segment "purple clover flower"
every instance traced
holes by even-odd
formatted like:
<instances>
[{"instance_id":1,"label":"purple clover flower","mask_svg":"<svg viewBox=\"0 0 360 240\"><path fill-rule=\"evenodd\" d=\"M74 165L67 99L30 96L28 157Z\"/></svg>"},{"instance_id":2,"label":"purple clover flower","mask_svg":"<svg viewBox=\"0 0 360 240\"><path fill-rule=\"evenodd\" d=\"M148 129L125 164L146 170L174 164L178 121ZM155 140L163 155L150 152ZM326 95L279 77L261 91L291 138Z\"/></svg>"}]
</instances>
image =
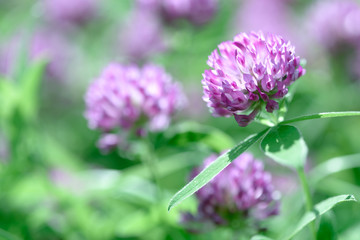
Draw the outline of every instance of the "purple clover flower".
<instances>
[{"instance_id":1,"label":"purple clover flower","mask_svg":"<svg viewBox=\"0 0 360 240\"><path fill-rule=\"evenodd\" d=\"M166 19L171 20L175 20L181 18L186 18L186 17L190 11L191 5L191 0L163 0L162 5L163 13Z\"/></svg>"},{"instance_id":2,"label":"purple clover flower","mask_svg":"<svg viewBox=\"0 0 360 240\"><path fill-rule=\"evenodd\" d=\"M170 21L183 18L188 20L193 23L197 25L201 25L206 23L210 21L214 16L217 11L218 7L218 0L163 0L162 5L163 13L166 19Z\"/></svg>"},{"instance_id":3,"label":"purple clover flower","mask_svg":"<svg viewBox=\"0 0 360 240\"><path fill-rule=\"evenodd\" d=\"M85 97L86 107L85 117L87 118L90 128L97 129L107 132L119 127L125 130L133 129L138 136L143 136L143 129L147 129L151 131L158 131L167 128L174 113L183 106L185 98L179 85L173 82L171 76L165 72L163 68L153 65L146 65L141 69L136 66L125 66L114 63L110 65L102 72L101 76L90 85ZM111 139L103 139L99 142L100 148L103 144L106 151L109 145L114 145L114 138L112 135Z\"/></svg>"},{"instance_id":4,"label":"purple clover flower","mask_svg":"<svg viewBox=\"0 0 360 240\"><path fill-rule=\"evenodd\" d=\"M206 23L210 21L214 16L216 13L218 9L218 1L216 0L193 0L192 2L191 0L191 5L189 15L188 17L190 21L197 25L201 25Z\"/></svg>"},{"instance_id":5,"label":"purple clover flower","mask_svg":"<svg viewBox=\"0 0 360 240\"><path fill-rule=\"evenodd\" d=\"M360 6L357 2L350 0L332 0L330 1L320 1L311 8L309 15L310 23L308 27L320 44L330 50L335 50L344 46L344 43L348 45L354 45L360 41Z\"/></svg>"},{"instance_id":6,"label":"purple clover flower","mask_svg":"<svg viewBox=\"0 0 360 240\"><path fill-rule=\"evenodd\" d=\"M25 55L30 61L34 61L44 59L48 61L46 69L47 77L61 81L66 78L65 74L68 61L71 57L71 45L61 36L52 31L46 30L37 31L28 38L24 32L19 33L14 36L7 42L2 44L0 48L0 73L9 77L13 76L16 66L17 61L19 61L22 56L20 55L25 53ZM25 43L24 39L29 39L29 41ZM25 47L26 51L22 51Z\"/></svg>"},{"instance_id":7,"label":"purple clover flower","mask_svg":"<svg viewBox=\"0 0 360 240\"><path fill-rule=\"evenodd\" d=\"M135 3L135 7L138 9L154 11L157 11L159 7L160 1L161 0L136 0Z\"/></svg>"},{"instance_id":8,"label":"purple clover flower","mask_svg":"<svg viewBox=\"0 0 360 240\"><path fill-rule=\"evenodd\" d=\"M253 30L261 30L264 32L269 32L275 34L281 35L287 39L295 39L292 31L294 28L294 17L291 12L288 0L274 0L270 1L266 0L245 0L240 6L235 16L234 23L233 23L236 33L240 31L245 32Z\"/></svg>"},{"instance_id":9,"label":"purple clover flower","mask_svg":"<svg viewBox=\"0 0 360 240\"><path fill-rule=\"evenodd\" d=\"M219 52L215 49L209 57L207 63L212 69L205 70L202 82L204 90L204 94L203 98L210 110L214 116L224 116L228 117L233 115L240 126L247 126L253 119L265 104L266 111L271 113L279 107L277 100L282 98L288 93L288 86L300 77L305 74L305 70L300 65L300 57L295 55L295 48L289 41L285 41L281 36L269 34L265 35L261 32L251 32L250 34L242 33L236 36L233 41L227 41L222 43L218 46Z\"/></svg>"},{"instance_id":10,"label":"purple clover flower","mask_svg":"<svg viewBox=\"0 0 360 240\"><path fill-rule=\"evenodd\" d=\"M103 151L104 153L108 153L111 150L115 148L123 141L120 140L122 140L119 135L111 133L108 133L101 136L97 143L97 147Z\"/></svg>"},{"instance_id":11,"label":"purple clover flower","mask_svg":"<svg viewBox=\"0 0 360 240\"><path fill-rule=\"evenodd\" d=\"M53 21L62 25L72 24L73 25L81 25L87 22L94 17L97 9L97 0L43 0L45 14L46 14L47 18Z\"/></svg>"},{"instance_id":12,"label":"purple clover flower","mask_svg":"<svg viewBox=\"0 0 360 240\"><path fill-rule=\"evenodd\" d=\"M136 61L143 60L154 53L161 52L166 50L166 46L163 35L163 27L155 11L150 10L141 5L141 7L139 7L134 11L130 17L129 21L125 24L124 28L121 32L120 39L121 45L125 52L131 59Z\"/></svg>"},{"instance_id":13,"label":"purple clover flower","mask_svg":"<svg viewBox=\"0 0 360 240\"><path fill-rule=\"evenodd\" d=\"M271 174L265 171L262 162L254 158L252 154L248 153L243 153L206 185L195 194L199 202L198 208L198 212L196 216L192 216L187 213L183 221L210 221L217 225L227 225L231 224L231 219L250 218L256 221L264 219L279 213L279 193L273 188ZM196 169L192 172L191 177L194 178L203 169L213 162L218 156L212 155L206 159L201 167Z\"/></svg>"}]
</instances>

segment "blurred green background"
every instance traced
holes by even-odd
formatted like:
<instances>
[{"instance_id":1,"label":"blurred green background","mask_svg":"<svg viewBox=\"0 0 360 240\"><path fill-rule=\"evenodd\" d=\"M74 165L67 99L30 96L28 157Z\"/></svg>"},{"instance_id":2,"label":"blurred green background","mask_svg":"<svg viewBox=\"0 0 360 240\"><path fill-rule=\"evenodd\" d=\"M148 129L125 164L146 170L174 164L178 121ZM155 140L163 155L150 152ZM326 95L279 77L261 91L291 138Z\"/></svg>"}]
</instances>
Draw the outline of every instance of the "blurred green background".
<instances>
[{"instance_id":1,"label":"blurred green background","mask_svg":"<svg viewBox=\"0 0 360 240\"><path fill-rule=\"evenodd\" d=\"M85 109L83 98L89 83L96 78L107 64L114 61L127 64L135 61L126 54L126 48L122 44L133 24L132 15L136 8L134 0L111 0L97 1L95 15L85 24L65 27L60 24L49 24L41 1L19 0L8 1L0 0L0 48L3 52L10 49L15 42L19 42L13 55L13 70L11 74L2 73L0 84L0 239L218 239L232 239L232 229L220 228L201 234L188 233L180 223L180 213L186 211L196 211L196 199L192 197L169 213L166 208L170 197L186 183L190 171L212 152L219 152L234 145L250 134L262 129L261 125L253 123L246 128L239 128L233 118L213 118L202 99L201 73L208 68L206 63L208 55L223 41L232 39L237 32L248 31L250 27L283 34L295 44L301 57L307 60L306 66L307 74L296 83L296 91L286 118L312 113L331 111L360 110L360 77L351 73L350 66L354 62L350 56L355 52L350 45L335 53L321 48L321 44L315 42L307 28L309 9L314 5L313 1L279 0L267 1L281 10L270 14L251 18L244 15L252 9L248 1L225 0L218 3L218 9L213 19L204 25L196 26L184 20L170 23L163 20L161 37L166 44L166 50L152 53L144 59L136 60L138 64L152 62L162 65L178 81L182 83L190 104L176 116L170 128L165 132L151 135L159 161L158 166L160 185L164 194L161 199L156 198L157 186L153 183L149 172L139 159L143 153L140 145L137 156L129 156L120 150L103 155L95 145L101 133L89 129L83 116ZM354 155L342 161L360 162L360 118L346 118L309 121L297 124L309 147L308 171L321 163L338 156ZM298 219L302 206L299 184L294 173L266 158L256 144L249 150L265 162L267 170L272 172L276 186L282 193L281 214L264 222L269 231L269 235L280 233ZM49 39L55 33L68 45L66 50L55 44L57 50L70 52L64 59L65 67L60 69L60 80L48 74L45 69L49 59L28 59L30 40L33 34L44 28ZM322 222L323 235L320 239L359 239L360 225L359 205L350 203L336 208ZM310 186L315 191L315 202L337 194L350 193L360 199L360 169L356 167L331 175L318 183ZM305 239L308 234L305 230L297 239ZM5 64L6 58L0 58L0 65ZM256 17L260 23L250 22ZM354 68L360 68L360 61Z\"/></svg>"}]
</instances>

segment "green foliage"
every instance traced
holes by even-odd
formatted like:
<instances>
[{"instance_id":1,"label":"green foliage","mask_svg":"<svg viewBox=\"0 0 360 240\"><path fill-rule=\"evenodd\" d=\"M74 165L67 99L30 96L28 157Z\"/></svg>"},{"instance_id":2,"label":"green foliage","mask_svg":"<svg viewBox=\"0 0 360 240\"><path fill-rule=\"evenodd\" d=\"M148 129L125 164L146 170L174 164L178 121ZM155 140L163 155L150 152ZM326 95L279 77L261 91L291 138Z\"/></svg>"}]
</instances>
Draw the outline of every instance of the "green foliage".
<instances>
[{"instance_id":1,"label":"green foliage","mask_svg":"<svg viewBox=\"0 0 360 240\"><path fill-rule=\"evenodd\" d=\"M14 112L17 104L18 98L19 97L16 91L16 89L14 85L10 80L6 79L0 79L0 102L1 106L0 111L1 120L4 121L8 121Z\"/></svg>"},{"instance_id":2,"label":"green foliage","mask_svg":"<svg viewBox=\"0 0 360 240\"><path fill-rule=\"evenodd\" d=\"M257 236L254 236L250 239L253 240L272 240L272 239L265 236L259 235L255 235Z\"/></svg>"},{"instance_id":3,"label":"green foliage","mask_svg":"<svg viewBox=\"0 0 360 240\"><path fill-rule=\"evenodd\" d=\"M166 145L182 146L198 144L202 143L207 146L212 150L216 152L220 152L227 149L231 148L235 145L233 140L230 136L223 132L215 128L197 123L193 122L184 122L171 128L165 133L166 139L167 137Z\"/></svg>"},{"instance_id":4,"label":"green foliage","mask_svg":"<svg viewBox=\"0 0 360 240\"><path fill-rule=\"evenodd\" d=\"M288 234L284 237L281 239L287 240L292 238L298 233L306 226L316 219L318 217L322 215L330 210L338 204L345 202L347 202L356 201L356 200L353 195L339 195L341 196L337 196L329 198L315 205L313 211L305 213L305 214L296 225L296 227L292 230L290 234Z\"/></svg>"},{"instance_id":5,"label":"green foliage","mask_svg":"<svg viewBox=\"0 0 360 240\"><path fill-rule=\"evenodd\" d=\"M37 115L38 107L39 96L41 83L47 62L42 60L40 60L31 65L25 72L23 77L20 82L21 89L19 93L21 97L20 99L20 105L21 111L25 119L34 120Z\"/></svg>"},{"instance_id":6,"label":"green foliage","mask_svg":"<svg viewBox=\"0 0 360 240\"><path fill-rule=\"evenodd\" d=\"M190 240L231 239L241 235L244 230L227 228L207 229L205 233L195 234L188 232L179 222L182 212L195 212L197 207L195 198L182 202L215 176L240 154L257 141L264 137L261 146L267 156L288 167L299 168L303 166L307 150L301 135L305 135L311 156L310 165L316 167L308 173L312 199L321 200L331 196L348 193L360 198L360 159L359 150L359 122L357 118L332 121L304 121L314 119L326 119L360 115L359 111L315 113L322 111L359 110L359 83L351 78L338 58L329 56L317 58L316 64L307 64L307 74L298 81L296 95L294 85L280 105L280 109L271 116L276 116L278 124L271 123L272 128L254 135L233 148L238 140L259 130L260 125L252 124L246 128L238 128L232 118L215 118L199 109L198 115L179 115L185 122L173 125L165 132L149 136L157 158L157 173L162 193L158 198L159 187L154 183L148 168L137 158L129 158L124 151L102 154L95 146L100 133L88 129L83 114L84 110L83 95L89 83L109 61L129 62L122 54L115 51L118 46L117 29L122 27L135 5L133 0L121 0L99 1L100 11L95 20L87 25L67 29L63 33L59 26L54 28L57 33L70 40L77 55L71 59L71 68L63 74L72 76L64 82L56 82L45 74L46 62L29 60L29 43L33 30L47 26L40 15L40 3L32 0L16 0L0 2L0 47L9 47L6 40L25 29L25 36L22 40L20 52L15 55L15 72L8 76L0 76L0 239L12 240L23 239L78 239ZM201 74L207 66L206 60L211 51L221 42L232 38L238 30L233 22L238 3L234 1L220 1L221 8L214 21L207 25L195 27L180 21L163 28L170 51L148 58L149 62L161 63L174 78L182 82L185 90L199 91L190 104L190 108L197 108L201 101ZM316 205L313 212L308 212L289 235L308 240L307 232L302 230L316 219L321 222L317 238L358 240L360 216L357 205L334 208L335 204L354 200L349 194L327 199ZM274 239L292 226L292 222L297 221L303 204L300 190L294 187L282 196L282 210L280 215L262 222L263 230L251 240L267 240ZM166 213L167 201L173 193L187 182L189 172L211 153L219 153L231 148L177 194L170 203L171 214ZM149 149L140 144L132 144L137 156L147 156ZM275 165L273 177L277 181L278 174L292 174ZM304 9L311 0L300 3ZM296 123L298 128L286 125ZM300 5L299 0L290 6ZM181 207L172 208L181 202ZM327 63L330 58L331 69Z\"/></svg>"},{"instance_id":7,"label":"green foliage","mask_svg":"<svg viewBox=\"0 0 360 240\"><path fill-rule=\"evenodd\" d=\"M46 65L46 61L39 61L32 64L26 69L25 73L19 82L8 79L0 79L0 112L1 124L6 136L13 141L18 141L14 138L20 139L21 132L26 131L26 125L33 124L38 112L39 91L40 85ZM15 122L18 126L13 126Z\"/></svg>"},{"instance_id":8,"label":"green foliage","mask_svg":"<svg viewBox=\"0 0 360 240\"><path fill-rule=\"evenodd\" d=\"M328 112L312 114L295 118L281 122L281 124L287 124L302 121L316 119L335 118L341 117L345 117L360 116L360 111L349 111L345 112Z\"/></svg>"},{"instance_id":9,"label":"green foliage","mask_svg":"<svg viewBox=\"0 0 360 240\"><path fill-rule=\"evenodd\" d=\"M332 211L328 211L328 212L321 216L320 221L319 228L317 234L317 239L323 239L334 240L338 239L338 236L336 226L335 216L333 212Z\"/></svg>"},{"instance_id":10,"label":"green foliage","mask_svg":"<svg viewBox=\"0 0 360 240\"><path fill-rule=\"evenodd\" d=\"M1 229L0 230L0 238L3 240L19 240L21 239L17 237L12 234Z\"/></svg>"},{"instance_id":11,"label":"green foliage","mask_svg":"<svg viewBox=\"0 0 360 240\"><path fill-rule=\"evenodd\" d=\"M314 184L318 183L320 181L328 176L336 173L342 171L354 168L356 168L360 167L360 154L353 154L353 155L337 157L332 159L330 159L319 165L314 168L310 173L310 181Z\"/></svg>"},{"instance_id":12,"label":"green foliage","mask_svg":"<svg viewBox=\"0 0 360 240\"><path fill-rule=\"evenodd\" d=\"M289 167L293 167L297 169L303 167L306 161L308 150L307 146L300 133L295 127L287 125L281 125L272 128L264 138L261 143L261 147L265 154L271 158L279 163Z\"/></svg>"}]
</instances>

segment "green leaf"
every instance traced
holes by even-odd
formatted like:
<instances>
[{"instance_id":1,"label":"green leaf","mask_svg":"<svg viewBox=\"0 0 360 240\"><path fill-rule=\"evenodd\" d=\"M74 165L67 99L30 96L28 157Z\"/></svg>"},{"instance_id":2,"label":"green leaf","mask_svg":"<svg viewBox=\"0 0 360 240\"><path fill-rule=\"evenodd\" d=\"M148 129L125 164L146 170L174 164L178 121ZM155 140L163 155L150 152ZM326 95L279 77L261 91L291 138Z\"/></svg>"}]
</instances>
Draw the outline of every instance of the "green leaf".
<instances>
[{"instance_id":1,"label":"green leaf","mask_svg":"<svg viewBox=\"0 0 360 240\"><path fill-rule=\"evenodd\" d=\"M147 207L152 204L154 204L158 200L156 196L157 192L157 187L151 182L145 179L135 176L131 176L120 176L116 183L115 193L114 194L116 198L121 199L128 202L139 205L143 207Z\"/></svg>"},{"instance_id":2,"label":"green leaf","mask_svg":"<svg viewBox=\"0 0 360 240\"><path fill-rule=\"evenodd\" d=\"M173 127L166 132L166 137L170 140L165 144L170 145L168 144L180 146L188 144L198 143L202 143L206 145L216 152L220 152L224 150L224 149L228 149L235 145L234 141L230 136L223 132L215 128L209 126L203 125L193 122L184 122Z\"/></svg>"},{"instance_id":3,"label":"green leaf","mask_svg":"<svg viewBox=\"0 0 360 240\"><path fill-rule=\"evenodd\" d=\"M168 208L169 211L175 206L193 194L202 187L206 184L219 173L235 159L242 153L247 150L247 149L264 135L269 129L265 129L265 130L257 134L252 135L237 145L237 146L223 154L219 157L211 164L201 172L191 181L178 192L176 193L170 201Z\"/></svg>"},{"instance_id":4,"label":"green leaf","mask_svg":"<svg viewBox=\"0 0 360 240\"><path fill-rule=\"evenodd\" d=\"M322 215L331 209L336 205L343 202L356 201L356 200L353 195L347 195L341 195L329 198L315 205L313 211L305 213L305 214L301 219L294 230L290 234L283 238L281 239L287 240L292 238L298 233L306 226L313 221L318 217Z\"/></svg>"},{"instance_id":5,"label":"green leaf","mask_svg":"<svg viewBox=\"0 0 360 240\"><path fill-rule=\"evenodd\" d=\"M273 240L271 238L264 236L260 235L256 235L254 236L249 240Z\"/></svg>"},{"instance_id":6,"label":"green leaf","mask_svg":"<svg viewBox=\"0 0 360 240\"><path fill-rule=\"evenodd\" d=\"M0 239L5 240L20 240L20 238L0 228Z\"/></svg>"},{"instance_id":7,"label":"green leaf","mask_svg":"<svg viewBox=\"0 0 360 240\"><path fill-rule=\"evenodd\" d=\"M314 119L327 118L343 117L356 116L360 116L360 111L345 111L343 112L331 112L319 113L302 116L288 120L282 122L279 124L287 124L302 121Z\"/></svg>"},{"instance_id":8,"label":"green leaf","mask_svg":"<svg viewBox=\"0 0 360 240\"><path fill-rule=\"evenodd\" d=\"M4 119L9 120L9 119L13 114L20 98L15 85L13 82L7 79L0 79L0 117Z\"/></svg>"},{"instance_id":9,"label":"green leaf","mask_svg":"<svg viewBox=\"0 0 360 240\"><path fill-rule=\"evenodd\" d=\"M265 154L277 162L284 165L291 167L299 168L303 167L305 163L308 150L306 144L297 128L287 125L281 125L272 128L264 138L261 143L261 147Z\"/></svg>"},{"instance_id":10,"label":"green leaf","mask_svg":"<svg viewBox=\"0 0 360 240\"><path fill-rule=\"evenodd\" d=\"M33 118L36 116L37 107L37 103L39 92L40 85L46 65L46 61L40 59L30 66L26 71L24 76L21 80L21 109L23 114L26 119Z\"/></svg>"},{"instance_id":11,"label":"green leaf","mask_svg":"<svg viewBox=\"0 0 360 240\"><path fill-rule=\"evenodd\" d=\"M359 235L360 223L358 222L356 223L355 221L354 225L348 228L342 233L340 235L339 239L342 240L354 240L358 239Z\"/></svg>"},{"instance_id":12,"label":"green leaf","mask_svg":"<svg viewBox=\"0 0 360 240\"><path fill-rule=\"evenodd\" d=\"M344 156L334 158L326 161L315 168L309 173L311 183L315 184L319 182L319 181L332 174L345 170L360 167L360 154L356 154L352 155Z\"/></svg>"},{"instance_id":13,"label":"green leaf","mask_svg":"<svg viewBox=\"0 0 360 240\"><path fill-rule=\"evenodd\" d=\"M317 239L336 240L338 239L338 236L336 228L335 215L332 211L328 211L328 212L324 214L321 218L319 226L317 233Z\"/></svg>"}]
</instances>

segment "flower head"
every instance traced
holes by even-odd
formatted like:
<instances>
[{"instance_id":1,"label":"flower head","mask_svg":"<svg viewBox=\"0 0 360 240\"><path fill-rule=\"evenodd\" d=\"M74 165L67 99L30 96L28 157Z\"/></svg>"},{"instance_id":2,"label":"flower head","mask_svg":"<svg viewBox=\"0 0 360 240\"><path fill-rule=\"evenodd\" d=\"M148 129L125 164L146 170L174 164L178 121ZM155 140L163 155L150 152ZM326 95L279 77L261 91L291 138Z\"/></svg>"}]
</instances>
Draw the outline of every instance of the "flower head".
<instances>
[{"instance_id":1,"label":"flower head","mask_svg":"<svg viewBox=\"0 0 360 240\"><path fill-rule=\"evenodd\" d=\"M163 27L160 20L157 15L155 11L150 11L144 7L138 7L131 15L129 21L125 25L120 35L120 41L125 53L133 60L143 60L155 53L161 52L166 50L166 46L163 35Z\"/></svg>"},{"instance_id":2,"label":"flower head","mask_svg":"<svg viewBox=\"0 0 360 240\"><path fill-rule=\"evenodd\" d=\"M67 77L65 75L68 61L71 57L71 47L67 40L53 31L43 29L35 32L29 37L29 42L25 42L24 39L28 39L25 33L21 32L15 35L7 42L2 44L0 48L0 73L8 76L12 76L15 70L17 61L19 61L21 57L27 57L26 61L35 61L41 59L45 59L48 63L46 69L47 77L58 80L63 80ZM25 52L23 51L24 47L27 48Z\"/></svg>"},{"instance_id":3,"label":"flower head","mask_svg":"<svg viewBox=\"0 0 360 240\"><path fill-rule=\"evenodd\" d=\"M217 225L226 225L231 224L231 219L247 218L251 218L255 220L261 220L273 215L277 215L279 210L279 197L272 184L271 174L265 171L262 162L257 160L249 153L243 153L206 185L197 192L196 196L199 202L198 209L198 214L191 219L196 220L202 221L209 220ZM193 178L204 168L213 162L218 156L212 155L204 161L204 163L199 169L195 169L192 173Z\"/></svg>"},{"instance_id":4,"label":"flower head","mask_svg":"<svg viewBox=\"0 0 360 240\"><path fill-rule=\"evenodd\" d=\"M288 0L274 0L270 1L266 0L245 0L239 7L235 15L234 27L235 31L241 30L242 31L250 31L254 29L258 29L264 32L269 32L280 35L289 39L294 35L292 31L294 23L294 18L289 5Z\"/></svg>"},{"instance_id":5,"label":"flower head","mask_svg":"<svg viewBox=\"0 0 360 240\"><path fill-rule=\"evenodd\" d=\"M98 140L97 145L98 148L105 153L106 153L115 148L120 144L122 139L121 139L119 135L111 133L106 133Z\"/></svg>"},{"instance_id":6,"label":"flower head","mask_svg":"<svg viewBox=\"0 0 360 240\"><path fill-rule=\"evenodd\" d=\"M326 47L328 49L333 50L342 47L344 43L352 45L358 43L360 40L360 5L356 1L348 0L332 0L330 1L321 1L313 6L310 10L309 17L311 20L308 27L321 45Z\"/></svg>"},{"instance_id":7,"label":"flower head","mask_svg":"<svg viewBox=\"0 0 360 240\"><path fill-rule=\"evenodd\" d=\"M279 108L276 100L284 97L288 91L288 86L300 77L305 74L305 70L300 66L300 57L295 55L295 49L289 41L285 41L282 37L270 34L265 35L261 32L251 32L250 34L242 33L236 36L233 41L222 42L218 47L220 51L214 50L209 57L207 63L212 69L205 70L202 82L204 90L204 99L214 116L229 116L234 115L236 120L240 126L246 126L249 122L253 120L263 105L266 106L266 111L271 112Z\"/></svg>"},{"instance_id":8,"label":"flower head","mask_svg":"<svg viewBox=\"0 0 360 240\"><path fill-rule=\"evenodd\" d=\"M96 0L44 0L44 10L47 17L51 20L61 24L71 24L80 25L85 23L95 16L96 8Z\"/></svg>"},{"instance_id":9,"label":"flower head","mask_svg":"<svg viewBox=\"0 0 360 240\"><path fill-rule=\"evenodd\" d=\"M190 10L190 8L191 0L164 0L162 3L162 7L164 16L168 19L171 20L173 20L181 18L186 18Z\"/></svg>"},{"instance_id":10,"label":"flower head","mask_svg":"<svg viewBox=\"0 0 360 240\"><path fill-rule=\"evenodd\" d=\"M178 84L173 82L171 76L166 73L163 68L153 65L146 65L141 69L135 66L125 66L115 63L109 65L103 72L100 77L91 84L85 96L86 108L85 118L86 116L90 128L97 129L107 132L119 127L125 130L129 130L133 128L145 128L154 131L161 130L165 128L169 125L172 114L181 107L184 102L184 97ZM140 129L133 129L136 131Z\"/></svg>"},{"instance_id":11,"label":"flower head","mask_svg":"<svg viewBox=\"0 0 360 240\"><path fill-rule=\"evenodd\" d=\"M193 23L197 25L201 25L206 23L210 21L214 16L218 8L218 0L163 0L162 5L163 13L166 19L171 20L182 19L180 18L186 19Z\"/></svg>"},{"instance_id":12,"label":"flower head","mask_svg":"<svg viewBox=\"0 0 360 240\"><path fill-rule=\"evenodd\" d=\"M218 7L218 1L216 0L193 0L192 2L191 0L191 5L189 14L188 19L193 23L197 25L201 25L206 23L210 21L214 16L217 11Z\"/></svg>"}]
</instances>

